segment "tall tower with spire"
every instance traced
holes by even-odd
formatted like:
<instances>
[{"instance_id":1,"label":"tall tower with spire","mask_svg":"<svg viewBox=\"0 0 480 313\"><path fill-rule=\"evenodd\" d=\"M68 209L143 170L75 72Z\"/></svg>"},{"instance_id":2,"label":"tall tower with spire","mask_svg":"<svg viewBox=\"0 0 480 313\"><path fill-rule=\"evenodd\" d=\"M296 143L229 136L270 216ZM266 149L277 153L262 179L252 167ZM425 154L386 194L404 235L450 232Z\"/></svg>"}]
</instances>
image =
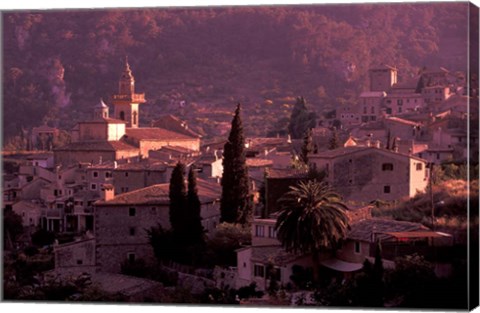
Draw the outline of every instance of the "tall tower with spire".
<instances>
[{"instance_id":1,"label":"tall tower with spire","mask_svg":"<svg viewBox=\"0 0 480 313\"><path fill-rule=\"evenodd\" d=\"M112 103L114 107L114 118L125 121L126 123L126 127L133 128L137 128L139 120L139 105L145 103L145 94L141 94L135 93L135 80L129 65L127 56L125 59L125 66L119 81L119 89L118 94L114 94L112 98Z\"/></svg>"}]
</instances>

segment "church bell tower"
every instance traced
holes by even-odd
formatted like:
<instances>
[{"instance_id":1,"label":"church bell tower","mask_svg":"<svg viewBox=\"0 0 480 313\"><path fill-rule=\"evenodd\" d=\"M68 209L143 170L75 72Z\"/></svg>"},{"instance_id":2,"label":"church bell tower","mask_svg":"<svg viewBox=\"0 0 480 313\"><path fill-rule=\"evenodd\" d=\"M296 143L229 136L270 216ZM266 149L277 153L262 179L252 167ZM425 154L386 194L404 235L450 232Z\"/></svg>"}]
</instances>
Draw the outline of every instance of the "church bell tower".
<instances>
[{"instance_id":1,"label":"church bell tower","mask_svg":"<svg viewBox=\"0 0 480 313\"><path fill-rule=\"evenodd\" d=\"M112 98L112 103L114 106L114 118L125 121L127 128L137 128L139 121L139 105L145 103L145 94L141 94L135 93L135 80L129 65L127 57L125 60L125 66L119 80L119 87L118 94L114 94Z\"/></svg>"}]
</instances>

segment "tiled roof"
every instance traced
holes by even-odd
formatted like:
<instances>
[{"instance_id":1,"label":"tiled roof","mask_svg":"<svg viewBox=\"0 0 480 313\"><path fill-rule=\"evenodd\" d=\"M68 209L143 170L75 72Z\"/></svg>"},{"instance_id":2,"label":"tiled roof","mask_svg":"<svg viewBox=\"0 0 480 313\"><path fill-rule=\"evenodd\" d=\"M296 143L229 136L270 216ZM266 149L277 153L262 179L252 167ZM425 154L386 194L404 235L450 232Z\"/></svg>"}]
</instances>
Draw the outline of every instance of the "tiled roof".
<instances>
[{"instance_id":1,"label":"tiled roof","mask_svg":"<svg viewBox=\"0 0 480 313\"><path fill-rule=\"evenodd\" d=\"M304 171L291 168L287 168L283 169L279 168L269 168L267 171L267 177L270 178L302 178L306 177L307 173Z\"/></svg>"},{"instance_id":2,"label":"tiled roof","mask_svg":"<svg viewBox=\"0 0 480 313\"><path fill-rule=\"evenodd\" d=\"M420 126L421 124L419 123L404 119L397 117L389 117L385 119L386 122L390 121L399 123L407 125L416 126Z\"/></svg>"},{"instance_id":3,"label":"tiled roof","mask_svg":"<svg viewBox=\"0 0 480 313\"><path fill-rule=\"evenodd\" d=\"M411 158L425 162L425 160L414 156L381 148L360 146L349 146L345 147L341 147L333 150L329 150L309 155L309 158L313 159L314 158L335 158L368 150L374 151L379 153L390 154L396 156L400 156L404 157Z\"/></svg>"},{"instance_id":4,"label":"tiled roof","mask_svg":"<svg viewBox=\"0 0 480 313\"><path fill-rule=\"evenodd\" d=\"M273 161L268 159L249 158L248 159L247 157L246 162L247 167L262 167L269 166L273 165Z\"/></svg>"},{"instance_id":5,"label":"tiled roof","mask_svg":"<svg viewBox=\"0 0 480 313\"><path fill-rule=\"evenodd\" d=\"M167 145L160 148L159 151L163 151L163 150L176 152L181 153L185 153L185 154L197 152L194 150L193 150L183 147L179 146Z\"/></svg>"},{"instance_id":6,"label":"tiled roof","mask_svg":"<svg viewBox=\"0 0 480 313\"><path fill-rule=\"evenodd\" d=\"M177 133L179 133L190 137L197 138L201 137L201 135L188 128L187 123L170 114L166 115L160 117L152 123L152 126L157 127Z\"/></svg>"},{"instance_id":7,"label":"tiled roof","mask_svg":"<svg viewBox=\"0 0 480 313\"><path fill-rule=\"evenodd\" d=\"M143 171L147 170L154 171L165 171L167 166L162 162L154 162L146 161L144 162L135 162L129 163L119 164L115 170L120 171Z\"/></svg>"},{"instance_id":8,"label":"tiled roof","mask_svg":"<svg viewBox=\"0 0 480 313\"><path fill-rule=\"evenodd\" d=\"M294 261L301 256L286 252L280 245L275 245L273 246L252 246L251 249L252 249L251 260L253 262L258 262L266 264L271 262L278 266L285 265Z\"/></svg>"},{"instance_id":9,"label":"tiled roof","mask_svg":"<svg viewBox=\"0 0 480 313\"><path fill-rule=\"evenodd\" d=\"M154 204L169 205L169 183L164 184L159 184L140 189L115 196L114 199L107 201L103 201L103 200L96 202L96 205L104 205L108 206L119 205L143 205ZM197 185L199 198L202 203L208 203L220 199L221 193L221 185L201 179L197 179Z\"/></svg>"},{"instance_id":10,"label":"tiled roof","mask_svg":"<svg viewBox=\"0 0 480 313\"><path fill-rule=\"evenodd\" d=\"M137 150L139 149L126 143L122 141L99 141L93 142L77 142L71 143L65 146L54 149L57 151L108 151L129 150Z\"/></svg>"},{"instance_id":11,"label":"tiled roof","mask_svg":"<svg viewBox=\"0 0 480 313\"><path fill-rule=\"evenodd\" d=\"M126 124L126 121L117 119L109 118L105 118L101 117L103 118L98 118L86 121L79 122L79 124L89 124L93 123L100 124Z\"/></svg>"},{"instance_id":12,"label":"tiled roof","mask_svg":"<svg viewBox=\"0 0 480 313\"><path fill-rule=\"evenodd\" d=\"M126 128L126 136L134 138L138 140L146 140L144 139L151 140L190 140L194 137L180 133L161 128Z\"/></svg>"},{"instance_id":13,"label":"tiled roof","mask_svg":"<svg viewBox=\"0 0 480 313\"><path fill-rule=\"evenodd\" d=\"M375 232L375 239L384 240L389 237L387 235L383 235L380 233L391 232L420 231L426 230L427 228L419 223L415 223L409 222L384 219L373 218L371 219L365 219L351 225L351 227L347 234L347 238L354 240L370 242L374 241L373 235Z\"/></svg>"}]
</instances>

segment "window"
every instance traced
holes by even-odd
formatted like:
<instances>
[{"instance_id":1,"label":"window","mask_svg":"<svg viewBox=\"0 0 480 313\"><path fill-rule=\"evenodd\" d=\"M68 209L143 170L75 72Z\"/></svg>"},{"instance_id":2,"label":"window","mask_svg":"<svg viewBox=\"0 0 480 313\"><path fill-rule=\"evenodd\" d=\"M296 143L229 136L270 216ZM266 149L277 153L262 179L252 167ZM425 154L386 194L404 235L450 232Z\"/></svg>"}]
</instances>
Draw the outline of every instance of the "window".
<instances>
[{"instance_id":1,"label":"window","mask_svg":"<svg viewBox=\"0 0 480 313\"><path fill-rule=\"evenodd\" d=\"M57 203L57 207L58 209L62 209L64 206L64 204L62 203Z\"/></svg>"},{"instance_id":2,"label":"window","mask_svg":"<svg viewBox=\"0 0 480 313\"><path fill-rule=\"evenodd\" d=\"M129 216L136 216L136 208L131 207L130 209L129 207Z\"/></svg>"},{"instance_id":3,"label":"window","mask_svg":"<svg viewBox=\"0 0 480 313\"><path fill-rule=\"evenodd\" d=\"M256 225L255 228L255 235L258 237L264 237L264 226L262 225Z\"/></svg>"},{"instance_id":4,"label":"window","mask_svg":"<svg viewBox=\"0 0 480 313\"><path fill-rule=\"evenodd\" d=\"M125 177L128 177L129 176L128 172L125 172Z\"/></svg>"},{"instance_id":5,"label":"window","mask_svg":"<svg viewBox=\"0 0 480 313\"><path fill-rule=\"evenodd\" d=\"M255 264L254 267L254 276L257 277L265 277L265 269L263 265L259 265Z\"/></svg>"},{"instance_id":6,"label":"window","mask_svg":"<svg viewBox=\"0 0 480 313\"><path fill-rule=\"evenodd\" d=\"M398 113L401 113L402 111L402 107L398 107Z\"/></svg>"},{"instance_id":7,"label":"window","mask_svg":"<svg viewBox=\"0 0 480 313\"><path fill-rule=\"evenodd\" d=\"M389 185L385 185L387 186L384 186L384 193L389 194L391 190L390 186Z\"/></svg>"},{"instance_id":8,"label":"window","mask_svg":"<svg viewBox=\"0 0 480 313\"><path fill-rule=\"evenodd\" d=\"M97 189L97 185L92 183L91 186L91 190L96 190Z\"/></svg>"},{"instance_id":9,"label":"window","mask_svg":"<svg viewBox=\"0 0 480 313\"><path fill-rule=\"evenodd\" d=\"M437 153L436 155L436 159L439 160L440 158L440 153Z\"/></svg>"},{"instance_id":10,"label":"window","mask_svg":"<svg viewBox=\"0 0 480 313\"><path fill-rule=\"evenodd\" d=\"M243 266L245 269L246 265L246 262L243 262Z\"/></svg>"},{"instance_id":11,"label":"window","mask_svg":"<svg viewBox=\"0 0 480 313\"><path fill-rule=\"evenodd\" d=\"M135 253L131 252L130 252L128 253L127 254L127 258L128 262L132 263L135 262L136 257Z\"/></svg>"},{"instance_id":12,"label":"window","mask_svg":"<svg viewBox=\"0 0 480 313\"><path fill-rule=\"evenodd\" d=\"M268 233L269 238L276 238L277 236L276 232L275 227L271 226L268 227L269 231L269 235Z\"/></svg>"},{"instance_id":13,"label":"window","mask_svg":"<svg viewBox=\"0 0 480 313\"><path fill-rule=\"evenodd\" d=\"M136 228L134 227L130 227L129 232L130 236L135 236L136 232Z\"/></svg>"},{"instance_id":14,"label":"window","mask_svg":"<svg viewBox=\"0 0 480 313\"><path fill-rule=\"evenodd\" d=\"M152 207L151 209L151 213L154 214L156 214L157 210L156 207Z\"/></svg>"},{"instance_id":15,"label":"window","mask_svg":"<svg viewBox=\"0 0 480 313\"><path fill-rule=\"evenodd\" d=\"M60 176L59 174L58 179L61 180L62 178L61 174Z\"/></svg>"},{"instance_id":16,"label":"window","mask_svg":"<svg viewBox=\"0 0 480 313\"><path fill-rule=\"evenodd\" d=\"M417 163L416 165L416 169L417 171L421 171L423 168L422 163Z\"/></svg>"},{"instance_id":17,"label":"window","mask_svg":"<svg viewBox=\"0 0 480 313\"><path fill-rule=\"evenodd\" d=\"M363 112L365 114L367 114L367 108L366 107L362 108L364 109Z\"/></svg>"},{"instance_id":18,"label":"window","mask_svg":"<svg viewBox=\"0 0 480 313\"><path fill-rule=\"evenodd\" d=\"M105 178L109 178L112 177L112 176L111 172L105 172Z\"/></svg>"},{"instance_id":19,"label":"window","mask_svg":"<svg viewBox=\"0 0 480 313\"><path fill-rule=\"evenodd\" d=\"M358 254L361 252L361 245L359 241L356 241L354 244L354 251L357 255Z\"/></svg>"},{"instance_id":20,"label":"window","mask_svg":"<svg viewBox=\"0 0 480 313\"><path fill-rule=\"evenodd\" d=\"M91 174L93 174L93 177L98 177L98 173L99 172L95 171Z\"/></svg>"},{"instance_id":21,"label":"window","mask_svg":"<svg viewBox=\"0 0 480 313\"><path fill-rule=\"evenodd\" d=\"M77 265L82 265L83 264L83 260L79 259L76 261Z\"/></svg>"},{"instance_id":22,"label":"window","mask_svg":"<svg viewBox=\"0 0 480 313\"><path fill-rule=\"evenodd\" d=\"M382 166L382 171L393 171L393 164L391 163L383 163Z\"/></svg>"}]
</instances>

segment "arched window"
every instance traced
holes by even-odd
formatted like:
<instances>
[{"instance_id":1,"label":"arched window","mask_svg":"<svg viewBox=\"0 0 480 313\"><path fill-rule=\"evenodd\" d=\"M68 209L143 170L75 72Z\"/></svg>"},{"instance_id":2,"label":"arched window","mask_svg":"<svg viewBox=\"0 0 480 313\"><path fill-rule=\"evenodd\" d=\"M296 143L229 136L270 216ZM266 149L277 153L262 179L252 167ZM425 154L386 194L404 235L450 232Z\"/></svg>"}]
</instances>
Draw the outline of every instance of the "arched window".
<instances>
[{"instance_id":1,"label":"arched window","mask_svg":"<svg viewBox=\"0 0 480 313\"><path fill-rule=\"evenodd\" d=\"M120 118L121 120L125 120L125 115L124 111L121 111L120 114Z\"/></svg>"}]
</instances>

